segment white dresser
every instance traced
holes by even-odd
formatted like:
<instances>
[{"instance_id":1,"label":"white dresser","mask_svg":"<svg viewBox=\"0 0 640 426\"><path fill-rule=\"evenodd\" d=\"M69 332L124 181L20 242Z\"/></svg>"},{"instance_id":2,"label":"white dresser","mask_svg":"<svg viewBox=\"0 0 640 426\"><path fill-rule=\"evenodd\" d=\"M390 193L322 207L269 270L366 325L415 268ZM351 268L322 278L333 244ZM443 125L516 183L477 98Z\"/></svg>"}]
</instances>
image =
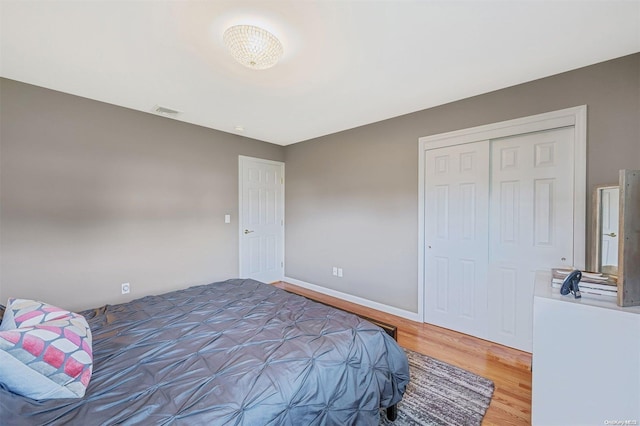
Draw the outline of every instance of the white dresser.
<instances>
[{"instance_id":1,"label":"white dresser","mask_svg":"<svg viewBox=\"0 0 640 426\"><path fill-rule=\"evenodd\" d=\"M640 425L640 307L620 308L613 299L603 299L584 296L577 300L572 295L564 296L550 286L551 274L542 272L537 274L534 297L533 322L533 345L532 424L541 426L562 425Z\"/></svg>"}]
</instances>

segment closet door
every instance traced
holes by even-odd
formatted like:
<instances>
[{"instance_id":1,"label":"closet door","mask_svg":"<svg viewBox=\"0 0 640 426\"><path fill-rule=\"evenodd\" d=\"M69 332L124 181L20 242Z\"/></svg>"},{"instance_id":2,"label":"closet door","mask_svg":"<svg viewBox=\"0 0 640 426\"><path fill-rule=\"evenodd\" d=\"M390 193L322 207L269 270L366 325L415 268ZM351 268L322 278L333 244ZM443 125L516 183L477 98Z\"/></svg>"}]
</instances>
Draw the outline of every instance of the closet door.
<instances>
[{"instance_id":1,"label":"closet door","mask_svg":"<svg viewBox=\"0 0 640 426\"><path fill-rule=\"evenodd\" d=\"M489 140L425 151L425 296L425 317L426 322L483 338L487 337L487 284L489 185Z\"/></svg>"},{"instance_id":2,"label":"closet door","mask_svg":"<svg viewBox=\"0 0 640 426\"><path fill-rule=\"evenodd\" d=\"M532 348L532 314L535 271L559 267L571 267L574 261L573 244L574 161L572 157L574 138L574 127L558 129L492 140L489 258L489 340L530 352Z\"/></svg>"}]
</instances>

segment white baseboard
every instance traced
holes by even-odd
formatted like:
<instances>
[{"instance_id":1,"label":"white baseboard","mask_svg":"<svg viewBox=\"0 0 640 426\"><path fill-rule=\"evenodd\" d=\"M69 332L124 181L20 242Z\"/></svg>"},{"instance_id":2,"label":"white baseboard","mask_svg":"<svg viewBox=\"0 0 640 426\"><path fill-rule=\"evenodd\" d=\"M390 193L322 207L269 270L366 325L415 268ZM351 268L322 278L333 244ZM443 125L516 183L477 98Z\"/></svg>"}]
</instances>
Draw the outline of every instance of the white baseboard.
<instances>
[{"instance_id":1,"label":"white baseboard","mask_svg":"<svg viewBox=\"0 0 640 426\"><path fill-rule=\"evenodd\" d=\"M323 287L290 277L285 277L281 280L291 284L292 284L330 296L380 311L410 320L419 322L418 314L413 312L408 311L373 301L356 296Z\"/></svg>"}]
</instances>

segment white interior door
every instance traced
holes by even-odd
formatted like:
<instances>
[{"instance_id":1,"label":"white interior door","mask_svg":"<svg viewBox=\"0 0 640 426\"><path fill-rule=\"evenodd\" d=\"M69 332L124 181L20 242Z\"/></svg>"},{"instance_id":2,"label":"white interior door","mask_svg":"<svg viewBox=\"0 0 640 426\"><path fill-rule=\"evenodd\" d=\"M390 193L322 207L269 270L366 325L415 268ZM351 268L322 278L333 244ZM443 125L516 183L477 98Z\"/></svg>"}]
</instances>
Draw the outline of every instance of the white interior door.
<instances>
[{"instance_id":1,"label":"white interior door","mask_svg":"<svg viewBox=\"0 0 640 426\"><path fill-rule=\"evenodd\" d=\"M248 157L239 156L240 198L239 242L240 250L240 277L251 278L264 282L271 282L281 280L284 275L284 163Z\"/></svg>"},{"instance_id":2,"label":"white interior door","mask_svg":"<svg viewBox=\"0 0 640 426\"><path fill-rule=\"evenodd\" d=\"M581 106L552 112L420 138L419 177L418 292L420 299L419 314L424 321L460 331L530 352L531 348L534 271L563 266L584 269L586 176L586 106ZM463 155L467 149L484 150L484 167L475 168L476 174L463 178L461 171L464 166ZM459 236L467 235L471 218L475 227L474 239ZM478 310L469 315L471 303ZM469 208L469 200L473 200L474 208ZM483 258L486 270L479 266Z\"/></svg>"},{"instance_id":3,"label":"white interior door","mask_svg":"<svg viewBox=\"0 0 640 426\"><path fill-rule=\"evenodd\" d=\"M574 136L574 127L558 129L492 140L489 260L489 340L530 352L532 344L532 308L535 274L535 270L548 270L554 267L571 267L574 263L573 243L574 161L572 157Z\"/></svg>"},{"instance_id":4,"label":"white interior door","mask_svg":"<svg viewBox=\"0 0 640 426\"><path fill-rule=\"evenodd\" d=\"M611 270L614 266L617 270L618 262L618 253L619 231L618 227L619 221L619 188L607 188L602 190L601 217L602 228L601 263L602 268Z\"/></svg>"},{"instance_id":5,"label":"white interior door","mask_svg":"<svg viewBox=\"0 0 640 426\"><path fill-rule=\"evenodd\" d=\"M483 338L487 337L487 292L489 180L489 141L484 141L425 151L425 244L425 288L427 297L425 301L425 321Z\"/></svg>"}]
</instances>

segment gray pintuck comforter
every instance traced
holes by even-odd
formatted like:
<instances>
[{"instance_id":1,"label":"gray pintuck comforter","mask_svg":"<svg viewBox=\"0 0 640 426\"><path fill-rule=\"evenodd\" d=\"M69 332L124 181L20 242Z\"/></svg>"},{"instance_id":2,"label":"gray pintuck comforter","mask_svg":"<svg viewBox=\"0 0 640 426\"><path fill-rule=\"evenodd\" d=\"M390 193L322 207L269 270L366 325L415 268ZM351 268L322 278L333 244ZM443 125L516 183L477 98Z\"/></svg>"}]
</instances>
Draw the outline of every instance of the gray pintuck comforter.
<instances>
[{"instance_id":1,"label":"gray pintuck comforter","mask_svg":"<svg viewBox=\"0 0 640 426\"><path fill-rule=\"evenodd\" d=\"M246 425L378 425L380 408L395 404L401 399L409 379L408 363L404 352L383 330L356 316L252 280L231 280L143 298L121 305L109 305L81 313L87 318L93 334L94 372L84 399L36 401L11 393L0 385L0 423L10 425L76 424L81 425L125 424Z\"/></svg>"}]
</instances>

